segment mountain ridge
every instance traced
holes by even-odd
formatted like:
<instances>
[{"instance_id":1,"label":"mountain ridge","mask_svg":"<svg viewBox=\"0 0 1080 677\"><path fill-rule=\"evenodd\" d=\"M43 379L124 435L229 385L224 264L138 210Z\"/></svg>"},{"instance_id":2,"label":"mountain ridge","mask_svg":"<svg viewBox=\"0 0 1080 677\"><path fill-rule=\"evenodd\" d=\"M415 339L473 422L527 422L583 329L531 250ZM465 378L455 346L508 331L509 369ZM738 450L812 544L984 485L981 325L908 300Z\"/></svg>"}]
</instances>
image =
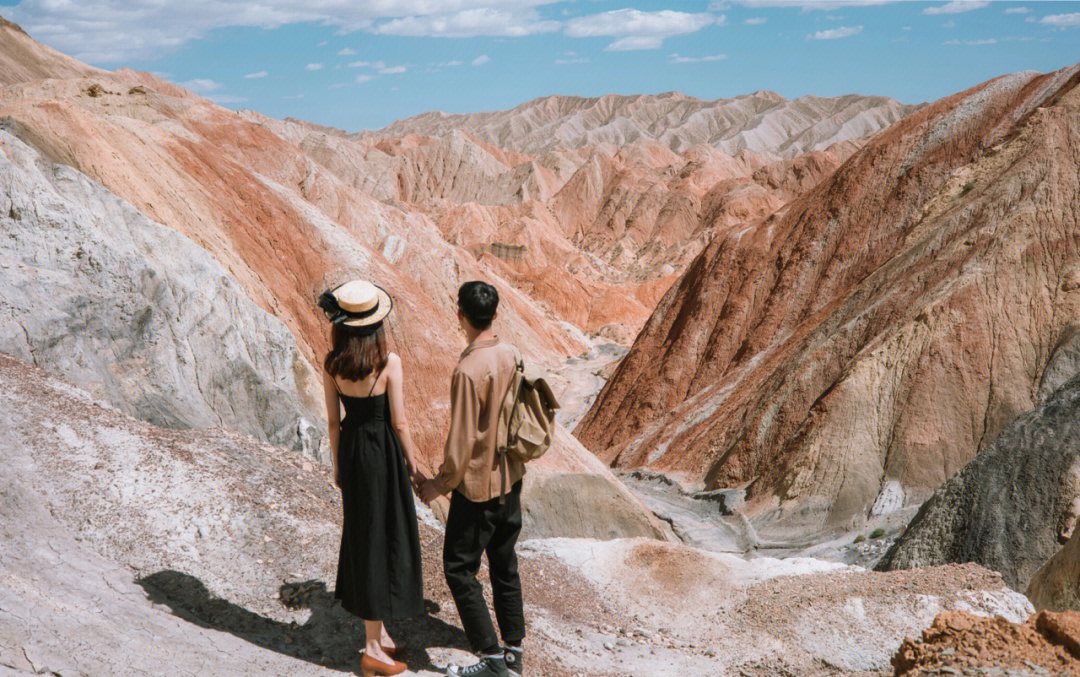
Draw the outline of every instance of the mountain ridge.
<instances>
[{"instance_id":1,"label":"mountain ridge","mask_svg":"<svg viewBox=\"0 0 1080 677\"><path fill-rule=\"evenodd\" d=\"M553 94L532 99L509 109L463 113L430 111L396 121L378 130L363 130L352 135L358 138L397 136L416 134L440 137L457 130L468 132L479 140L511 150L533 154L611 143L618 145L645 140L659 141L677 153L699 144L708 144L730 154L743 149L769 153L777 158L788 158L867 134L872 120L885 119L891 123L925 105L902 104L888 97L851 94L835 97L803 96L792 100L763 89L753 93L713 100L703 100L677 92L586 97ZM789 136L806 136L802 141L783 147L768 146L781 131ZM761 127L756 134L743 130Z\"/></svg>"}]
</instances>

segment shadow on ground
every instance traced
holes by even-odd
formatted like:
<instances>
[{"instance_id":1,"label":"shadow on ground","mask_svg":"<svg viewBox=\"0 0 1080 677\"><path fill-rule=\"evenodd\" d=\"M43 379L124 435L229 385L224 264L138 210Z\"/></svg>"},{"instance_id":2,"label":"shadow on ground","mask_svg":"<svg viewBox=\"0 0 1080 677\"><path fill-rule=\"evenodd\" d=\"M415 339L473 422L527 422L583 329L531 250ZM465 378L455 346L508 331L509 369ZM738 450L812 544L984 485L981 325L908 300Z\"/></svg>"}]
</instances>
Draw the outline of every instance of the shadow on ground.
<instances>
[{"instance_id":1,"label":"shadow on ground","mask_svg":"<svg viewBox=\"0 0 1080 677\"><path fill-rule=\"evenodd\" d=\"M151 601L168 606L174 615L199 626L229 633L258 646L331 669L360 674L358 651L364 644L363 622L343 609L321 580L284 583L278 591L281 604L291 609L310 609L310 617L303 624L279 621L253 612L212 594L199 578L174 570L163 570L136 580ZM433 615L439 611L438 604L425 600L426 614L419 618L388 623L388 630L395 640L409 646L405 660L412 670L442 671L431 663L426 647L467 648L467 641L461 629L446 623Z\"/></svg>"}]
</instances>

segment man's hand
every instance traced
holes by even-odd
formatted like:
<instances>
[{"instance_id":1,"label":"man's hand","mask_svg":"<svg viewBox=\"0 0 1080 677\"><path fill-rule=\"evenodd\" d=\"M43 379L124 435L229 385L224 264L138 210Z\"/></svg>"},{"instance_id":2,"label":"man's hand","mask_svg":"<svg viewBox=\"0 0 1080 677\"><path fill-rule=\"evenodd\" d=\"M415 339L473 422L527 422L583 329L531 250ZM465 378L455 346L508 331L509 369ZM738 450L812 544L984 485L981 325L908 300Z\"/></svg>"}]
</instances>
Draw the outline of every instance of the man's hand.
<instances>
[{"instance_id":1,"label":"man's hand","mask_svg":"<svg viewBox=\"0 0 1080 677\"><path fill-rule=\"evenodd\" d=\"M433 480L426 480L419 486L419 495L421 499L425 504L429 505L436 499L442 495L437 486Z\"/></svg>"}]
</instances>

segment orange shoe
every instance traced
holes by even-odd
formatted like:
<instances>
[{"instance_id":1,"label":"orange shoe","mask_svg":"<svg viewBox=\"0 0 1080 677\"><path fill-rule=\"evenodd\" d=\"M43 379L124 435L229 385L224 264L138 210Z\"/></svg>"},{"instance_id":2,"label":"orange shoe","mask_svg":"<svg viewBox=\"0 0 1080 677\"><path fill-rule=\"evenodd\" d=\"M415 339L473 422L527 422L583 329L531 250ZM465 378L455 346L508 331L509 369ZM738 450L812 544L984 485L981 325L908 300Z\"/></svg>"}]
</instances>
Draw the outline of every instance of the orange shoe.
<instances>
[{"instance_id":1,"label":"orange shoe","mask_svg":"<svg viewBox=\"0 0 1080 677\"><path fill-rule=\"evenodd\" d=\"M361 659L361 668L363 677L368 677L398 675L404 672L408 668L405 664L395 660L390 663L385 663L369 656L365 652Z\"/></svg>"}]
</instances>

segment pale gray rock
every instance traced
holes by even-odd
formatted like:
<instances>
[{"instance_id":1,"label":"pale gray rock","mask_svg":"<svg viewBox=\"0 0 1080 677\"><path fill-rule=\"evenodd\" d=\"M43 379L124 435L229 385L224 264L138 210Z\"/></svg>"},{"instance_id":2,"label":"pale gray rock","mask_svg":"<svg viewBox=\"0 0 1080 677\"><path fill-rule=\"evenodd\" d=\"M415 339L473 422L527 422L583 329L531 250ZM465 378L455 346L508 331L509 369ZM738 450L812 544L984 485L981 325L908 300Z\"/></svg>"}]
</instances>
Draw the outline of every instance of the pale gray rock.
<instances>
[{"instance_id":1,"label":"pale gray rock","mask_svg":"<svg viewBox=\"0 0 1080 677\"><path fill-rule=\"evenodd\" d=\"M659 521L647 518L642 505L633 495L599 475L589 473L545 472L543 468L531 468L523 487L522 539L561 537L606 539L642 537L662 540L670 538Z\"/></svg>"},{"instance_id":2,"label":"pale gray rock","mask_svg":"<svg viewBox=\"0 0 1080 677\"><path fill-rule=\"evenodd\" d=\"M872 135L919 108L884 97L849 95L838 97L805 96L791 101L773 92L761 91L737 97L706 102L674 91L657 95L609 95L591 98L556 95L535 99L508 110L463 114L429 112L395 122L381 130L360 132L357 137L394 137L411 134L445 137L461 130L482 141L507 149L533 154L609 143L617 146L654 139L677 153L704 143L731 155L744 150L790 158L837 143Z\"/></svg>"},{"instance_id":3,"label":"pale gray rock","mask_svg":"<svg viewBox=\"0 0 1080 677\"><path fill-rule=\"evenodd\" d=\"M1071 534L1080 515L1080 399L1080 375L1076 375L1046 399L1040 407L1017 418L998 438L934 493L921 508L904 533L880 563L879 570L909 569L953 562L975 562L1000 573L1013 589L1024 590L1032 576L1056 553Z\"/></svg>"},{"instance_id":4,"label":"pale gray rock","mask_svg":"<svg viewBox=\"0 0 1080 677\"><path fill-rule=\"evenodd\" d=\"M316 379L284 324L251 302L235 279L211 256L185 236L145 218L133 207L74 169L51 162L11 133L18 127L9 121L0 128L0 351L25 359L67 379L133 416L167 427L184 428L225 427L317 457L324 430L319 403L300 393L311 392Z\"/></svg>"},{"instance_id":5,"label":"pale gray rock","mask_svg":"<svg viewBox=\"0 0 1080 677\"><path fill-rule=\"evenodd\" d=\"M0 453L6 467L0 478L0 665L19 673L103 677L126 675L195 676L214 675L293 676L359 674L357 650L363 641L362 622L336 605L331 592L337 561L340 501L326 468L292 453L225 430L172 431L138 421L25 363L0 355ZM438 642L443 624L421 618L410 629Z\"/></svg>"}]
</instances>

